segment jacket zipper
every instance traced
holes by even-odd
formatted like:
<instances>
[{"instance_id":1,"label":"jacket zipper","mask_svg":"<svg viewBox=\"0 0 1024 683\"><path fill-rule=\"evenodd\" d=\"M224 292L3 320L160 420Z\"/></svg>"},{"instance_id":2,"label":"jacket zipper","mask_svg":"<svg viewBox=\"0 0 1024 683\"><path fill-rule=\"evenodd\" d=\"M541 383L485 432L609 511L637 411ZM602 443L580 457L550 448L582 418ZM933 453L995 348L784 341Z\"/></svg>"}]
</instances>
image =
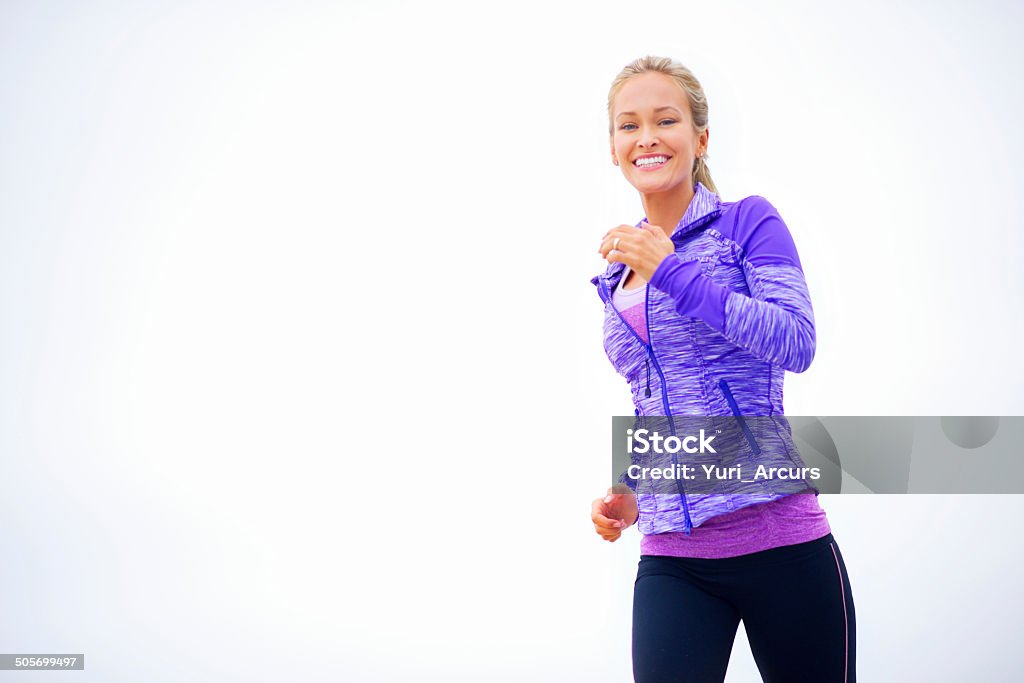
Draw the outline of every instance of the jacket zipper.
<instances>
[{"instance_id":1,"label":"jacket zipper","mask_svg":"<svg viewBox=\"0 0 1024 683\"><path fill-rule=\"evenodd\" d=\"M608 304L616 314L624 325L645 349L647 357L647 364L652 362L661 382L662 401L671 432L675 434L674 420L668 403L665 378L654 353L652 343L643 341L629 323L625 320L612 301L605 279L601 277L599 281L606 297ZM685 493L686 492L679 478L675 479L676 486L682 501L684 514L684 531L685 535L691 535L693 526ZM645 323L647 331L648 341L651 337L649 310L649 285L645 290ZM677 471L679 466L677 454L673 452L672 456L673 464ZM647 396L650 397L649 374L648 367L648 379Z\"/></svg>"},{"instance_id":2,"label":"jacket zipper","mask_svg":"<svg viewBox=\"0 0 1024 683\"><path fill-rule=\"evenodd\" d=\"M649 363L653 363L661 383L662 401L671 431L675 432L674 422L668 402L665 378L653 350L653 343L645 343L626 321L614 305L604 276L600 275L598 280L606 302L615 312L622 323L645 349L646 353L647 384L646 397L651 397L650 386ZM699 228L711 223L721 215L720 207L685 228L682 234L670 236L677 249ZM677 488L683 504L684 518L684 533L691 536L693 526L685 491L680 480L676 479ZM645 318L648 340L652 339L650 327L649 304L649 285L645 292ZM761 453L744 423L744 429L757 453ZM677 454L672 454L673 464L678 468ZM731 394L729 394L731 405L735 406L735 401L731 401ZM738 408L734 409L738 416Z\"/></svg>"},{"instance_id":3,"label":"jacket zipper","mask_svg":"<svg viewBox=\"0 0 1024 683\"><path fill-rule=\"evenodd\" d=\"M719 386L723 392L733 414L736 418L745 436L755 455L760 455L761 451L754 438L752 433L745 422L739 410L738 405L733 396L725 379L719 381Z\"/></svg>"}]
</instances>

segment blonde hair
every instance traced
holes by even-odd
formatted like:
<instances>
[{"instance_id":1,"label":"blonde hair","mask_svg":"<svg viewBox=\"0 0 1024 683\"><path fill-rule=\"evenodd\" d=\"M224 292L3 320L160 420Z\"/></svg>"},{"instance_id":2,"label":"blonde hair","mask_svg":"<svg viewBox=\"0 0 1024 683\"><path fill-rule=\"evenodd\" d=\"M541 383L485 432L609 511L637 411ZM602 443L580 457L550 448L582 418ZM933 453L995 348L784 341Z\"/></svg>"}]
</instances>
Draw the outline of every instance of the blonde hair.
<instances>
[{"instance_id":1,"label":"blonde hair","mask_svg":"<svg viewBox=\"0 0 1024 683\"><path fill-rule=\"evenodd\" d=\"M635 60L624 68L613 80L608 97L609 135L614 136L613 110L615 97L627 80L640 74L653 72L665 74L670 77L677 83L687 96L689 103L694 128L699 136L708 128L708 103L701 84L689 69L680 63L666 57L647 56ZM704 158L707 153L694 161L692 172L694 181L699 182L714 193L718 192Z\"/></svg>"}]
</instances>

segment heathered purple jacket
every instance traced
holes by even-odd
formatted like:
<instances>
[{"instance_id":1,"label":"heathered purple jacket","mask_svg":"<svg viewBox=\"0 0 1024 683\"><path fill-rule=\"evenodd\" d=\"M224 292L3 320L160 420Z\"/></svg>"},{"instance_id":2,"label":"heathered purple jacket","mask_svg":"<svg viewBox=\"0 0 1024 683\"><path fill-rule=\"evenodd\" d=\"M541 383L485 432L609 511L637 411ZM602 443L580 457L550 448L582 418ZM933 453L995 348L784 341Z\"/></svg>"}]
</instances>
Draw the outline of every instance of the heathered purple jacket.
<instances>
[{"instance_id":1,"label":"heathered purple jacket","mask_svg":"<svg viewBox=\"0 0 1024 683\"><path fill-rule=\"evenodd\" d=\"M649 344L645 344L611 303L611 294L622 275L624 264L611 263L605 273L592 279L605 306L604 347L614 367L630 383L637 416L782 416L784 371L804 372L813 360L816 339L811 302L794 242L779 214L767 200L755 195L736 202L724 202L698 182L693 200L671 237L677 250L660 264L647 287L646 310ZM815 487L809 481L766 481L741 496L716 493L688 494L683 483L678 484L678 495L646 494L637 489L640 532L647 534L681 531L687 533L711 517ZM796 449L787 424L770 435L770 442L751 443L746 458L752 464L791 466Z\"/></svg>"}]
</instances>

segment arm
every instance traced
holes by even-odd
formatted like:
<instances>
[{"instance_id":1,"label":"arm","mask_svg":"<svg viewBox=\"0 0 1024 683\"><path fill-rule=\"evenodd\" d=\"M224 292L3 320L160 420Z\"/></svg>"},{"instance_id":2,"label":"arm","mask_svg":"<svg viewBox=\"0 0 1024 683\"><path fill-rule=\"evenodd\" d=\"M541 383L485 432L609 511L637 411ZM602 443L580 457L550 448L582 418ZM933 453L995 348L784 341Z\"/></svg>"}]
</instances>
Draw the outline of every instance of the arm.
<instances>
[{"instance_id":1,"label":"arm","mask_svg":"<svg viewBox=\"0 0 1024 683\"><path fill-rule=\"evenodd\" d=\"M682 262L674 253L665 258L654 273L649 284L669 294L680 314L700 318L732 342L759 358L793 372L802 372L809 367L814 356L816 340L812 307L798 256L790 233L774 207L763 198L754 197L733 209L744 213L739 216L735 240L740 246L741 263L751 296L741 294L716 283L701 273L699 262Z\"/></svg>"},{"instance_id":2,"label":"arm","mask_svg":"<svg viewBox=\"0 0 1024 683\"><path fill-rule=\"evenodd\" d=\"M616 486L622 486L626 487L619 492L627 493L630 492L636 495L638 484L636 480L628 477L628 469L622 472L618 477ZM635 461L631 464L637 464Z\"/></svg>"}]
</instances>

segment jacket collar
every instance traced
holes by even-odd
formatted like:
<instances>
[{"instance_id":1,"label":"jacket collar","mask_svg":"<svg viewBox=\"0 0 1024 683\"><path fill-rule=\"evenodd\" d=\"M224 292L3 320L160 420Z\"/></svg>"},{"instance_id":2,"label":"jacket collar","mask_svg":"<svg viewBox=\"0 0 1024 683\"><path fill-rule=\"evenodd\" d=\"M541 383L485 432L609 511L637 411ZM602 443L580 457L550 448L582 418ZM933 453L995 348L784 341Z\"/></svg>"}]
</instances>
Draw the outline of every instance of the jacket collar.
<instances>
[{"instance_id":1,"label":"jacket collar","mask_svg":"<svg viewBox=\"0 0 1024 683\"><path fill-rule=\"evenodd\" d=\"M685 213L670 236L674 240L709 221L712 216L717 217L721 210L721 202L717 194L713 193L698 181L695 186L695 193Z\"/></svg>"},{"instance_id":2,"label":"jacket collar","mask_svg":"<svg viewBox=\"0 0 1024 683\"><path fill-rule=\"evenodd\" d=\"M673 241L678 242L681 238L718 217L722 210L722 203L718 195L710 191L698 181L695 186L695 193L685 213L670 236ZM604 274L610 288L614 288L617 283L617 278L625 267L622 262L610 263ZM635 227L639 228L642 222L646 219L646 215L643 220L636 222ZM595 276L591 281L596 285L599 276Z\"/></svg>"}]
</instances>

